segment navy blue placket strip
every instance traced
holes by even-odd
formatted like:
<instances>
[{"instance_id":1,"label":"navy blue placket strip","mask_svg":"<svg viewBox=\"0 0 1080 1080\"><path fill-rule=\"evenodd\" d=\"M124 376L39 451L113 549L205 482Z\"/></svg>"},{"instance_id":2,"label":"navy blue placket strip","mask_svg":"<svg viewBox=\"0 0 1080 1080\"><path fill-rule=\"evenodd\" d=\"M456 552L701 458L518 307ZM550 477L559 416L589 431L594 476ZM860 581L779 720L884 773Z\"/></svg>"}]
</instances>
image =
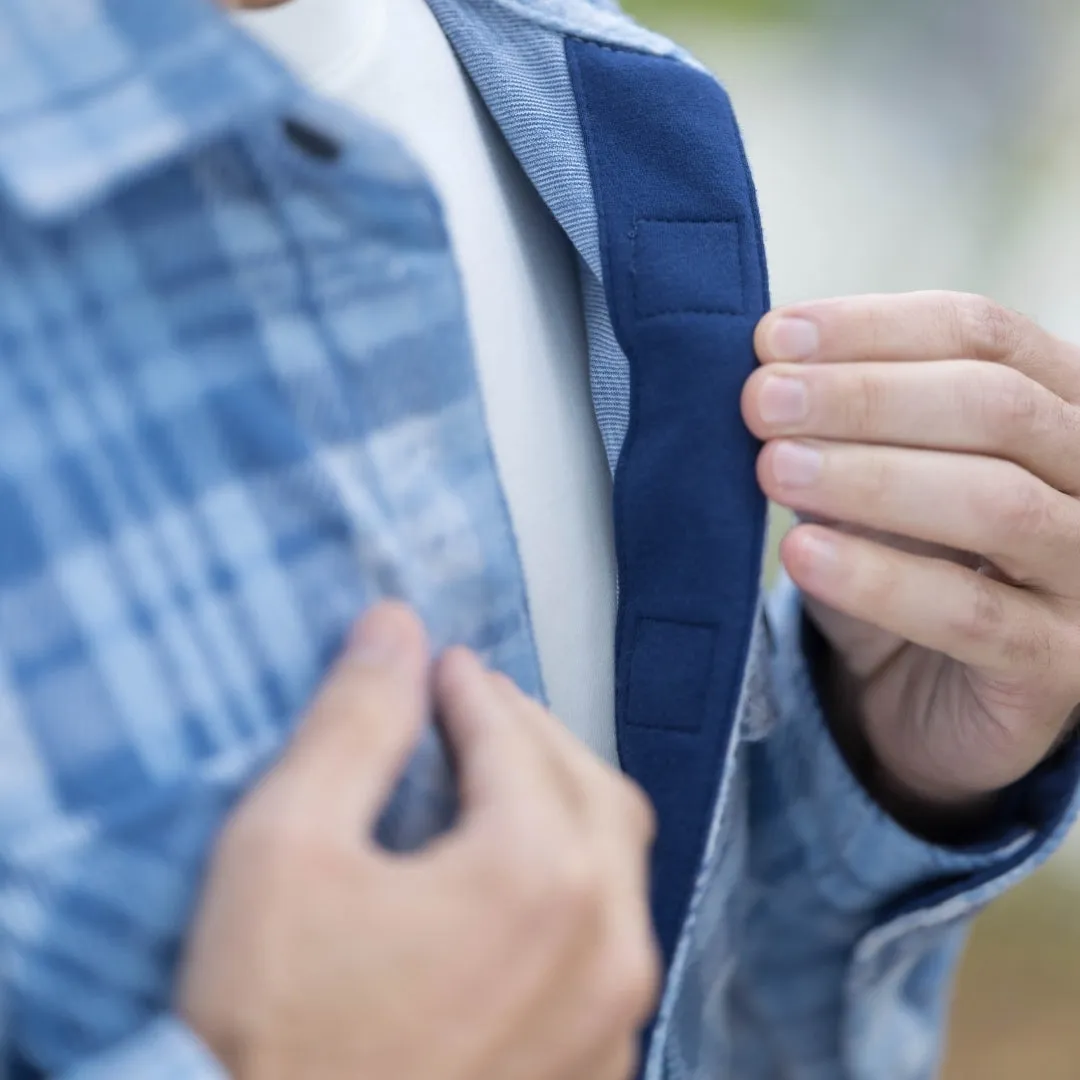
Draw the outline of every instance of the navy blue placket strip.
<instances>
[{"instance_id":1,"label":"navy blue placket strip","mask_svg":"<svg viewBox=\"0 0 1080 1080\"><path fill-rule=\"evenodd\" d=\"M620 587L616 653L618 747L623 768L645 788L656 806L660 825L652 869L652 902L656 927L667 961L671 962L700 865L734 724L760 582L767 505L754 476L758 446L740 419L741 387L754 368L753 330L770 303L761 232L753 186L728 96L710 76L679 62L572 39L566 45L598 204L606 290L615 332L631 368L631 420L615 479L615 521Z\"/></svg>"}]
</instances>

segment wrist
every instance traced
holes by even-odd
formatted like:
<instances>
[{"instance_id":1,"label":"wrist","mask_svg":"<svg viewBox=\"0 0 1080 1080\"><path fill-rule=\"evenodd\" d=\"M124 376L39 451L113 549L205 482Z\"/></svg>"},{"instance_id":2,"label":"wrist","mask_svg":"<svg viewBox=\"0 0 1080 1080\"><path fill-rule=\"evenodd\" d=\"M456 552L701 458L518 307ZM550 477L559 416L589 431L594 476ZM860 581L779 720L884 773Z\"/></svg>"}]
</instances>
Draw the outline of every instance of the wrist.
<instances>
[{"instance_id":1,"label":"wrist","mask_svg":"<svg viewBox=\"0 0 1080 1080\"><path fill-rule=\"evenodd\" d=\"M899 768L890 767L883 758L876 754L867 739L868 747L866 754L866 775L860 779L875 802L904 829L916 837L939 845L957 847L966 846L984 837L997 819L1001 793L970 793L911 776L905 776Z\"/></svg>"}]
</instances>

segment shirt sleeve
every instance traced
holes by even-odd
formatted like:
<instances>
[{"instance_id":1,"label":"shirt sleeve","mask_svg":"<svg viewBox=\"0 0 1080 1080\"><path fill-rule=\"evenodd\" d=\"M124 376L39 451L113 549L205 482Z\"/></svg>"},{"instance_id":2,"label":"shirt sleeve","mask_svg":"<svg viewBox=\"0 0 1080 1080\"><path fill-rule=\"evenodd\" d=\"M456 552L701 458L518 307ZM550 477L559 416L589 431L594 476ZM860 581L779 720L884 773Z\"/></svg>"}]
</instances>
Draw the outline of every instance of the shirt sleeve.
<instances>
[{"instance_id":1,"label":"shirt sleeve","mask_svg":"<svg viewBox=\"0 0 1080 1080\"><path fill-rule=\"evenodd\" d=\"M59 1080L145 1080L151 1076L156 1080L228 1080L228 1074L194 1033L175 1017L163 1015L126 1041L64 1073Z\"/></svg>"},{"instance_id":2,"label":"shirt sleeve","mask_svg":"<svg viewBox=\"0 0 1080 1080\"><path fill-rule=\"evenodd\" d=\"M769 620L773 638L771 683L778 713L768 752L776 796L791 810L790 822L814 852L812 867L824 891L844 907L874 906L903 897L910 905L918 902L920 892L929 900L937 890L926 886L954 878L954 889L988 880L987 873L1004 872L1017 865L1017 858L1035 851L1049 857L1075 818L1075 795L1080 784L1080 755L1074 742L1004 795L1000 815L979 842L963 847L942 847L913 836L881 810L848 767L836 745L818 699L804 645L804 609L799 591L786 578L770 599Z\"/></svg>"},{"instance_id":3,"label":"shirt sleeve","mask_svg":"<svg viewBox=\"0 0 1080 1080\"><path fill-rule=\"evenodd\" d=\"M771 725L751 747L750 920L740 960L739 993L752 1058L805 1063L807 1076L881 1079L872 1061L897 1060L896 1077L928 1077L936 1065L952 973L969 920L985 905L1043 863L1059 845L1077 815L1080 757L1075 741L1008 793L1000 819L977 844L954 848L935 845L910 834L880 808L849 769L834 740L816 692L804 644L805 615L799 591L785 579L769 602Z\"/></svg>"}]
</instances>

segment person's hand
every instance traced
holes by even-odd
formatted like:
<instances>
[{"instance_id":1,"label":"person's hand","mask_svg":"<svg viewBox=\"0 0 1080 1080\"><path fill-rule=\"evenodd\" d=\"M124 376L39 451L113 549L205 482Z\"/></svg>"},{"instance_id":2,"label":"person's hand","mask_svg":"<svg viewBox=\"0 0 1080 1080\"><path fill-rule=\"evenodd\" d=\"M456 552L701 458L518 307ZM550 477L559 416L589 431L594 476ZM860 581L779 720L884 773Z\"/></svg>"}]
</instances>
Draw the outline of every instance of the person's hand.
<instances>
[{"instance_id":1,"label":"person's hand","mask_svg":"<svg viewBox=\"0 0 1080 1080\"><path fill-rule=\"evenodd\" d=\"M804 519L782 542L782 563L805 595L811 616L834 647L860 730L873 759L876 781L892 797L936 809L974 808L1036 767L1070 731L1080 688L1080 350L985 299L943 292L830 300L773 312L759 326L755 343L762 363L746 385L742 411L752 431L767 442L758 466L765 494Z\"/></svg>"},{"instance_id":2,"label":"person's hand","mask_svg":"<svg viewBox=\"0 0 1080 1080\"><path fill-rule=\"evenodd\" d=\"M654 1007L659 964L647 903L646 864L654 826L650 807L636 788L593 756L540 707L462 650L447 655L435 671L434 690L458 762L463 813L457 828L418 856L390 856L368 837L428 713L429 662L423 631L407 610L384 605L366 619L282 761L239 809L219 842L177 993L179 1013L238 1080L625 1080L635 1069L638 1030Z\"/></svg>"}]
</instances>

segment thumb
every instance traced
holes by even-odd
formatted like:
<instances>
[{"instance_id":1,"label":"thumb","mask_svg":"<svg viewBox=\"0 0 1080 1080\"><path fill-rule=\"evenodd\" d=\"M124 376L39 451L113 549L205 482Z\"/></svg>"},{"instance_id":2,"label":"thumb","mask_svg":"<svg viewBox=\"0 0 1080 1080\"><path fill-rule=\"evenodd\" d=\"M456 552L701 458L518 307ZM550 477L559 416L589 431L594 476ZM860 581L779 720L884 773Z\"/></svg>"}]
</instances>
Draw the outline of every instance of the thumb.
<instances>
[{"instance_id":1,"label":"thumb","mask_svg":"<svg viewBox=\"0 0 1080 1080\"><path fill-rule=\"evenodd\" d=\"M300 727L276 772L275 781L292 786L306 802L321 808L356 836L357 827L375 822L418 740L429 713L429 647L421 622L406 606L396 603L383 603L372 610L356 627L345 650Z\"/></svg>"}]
</instances>

